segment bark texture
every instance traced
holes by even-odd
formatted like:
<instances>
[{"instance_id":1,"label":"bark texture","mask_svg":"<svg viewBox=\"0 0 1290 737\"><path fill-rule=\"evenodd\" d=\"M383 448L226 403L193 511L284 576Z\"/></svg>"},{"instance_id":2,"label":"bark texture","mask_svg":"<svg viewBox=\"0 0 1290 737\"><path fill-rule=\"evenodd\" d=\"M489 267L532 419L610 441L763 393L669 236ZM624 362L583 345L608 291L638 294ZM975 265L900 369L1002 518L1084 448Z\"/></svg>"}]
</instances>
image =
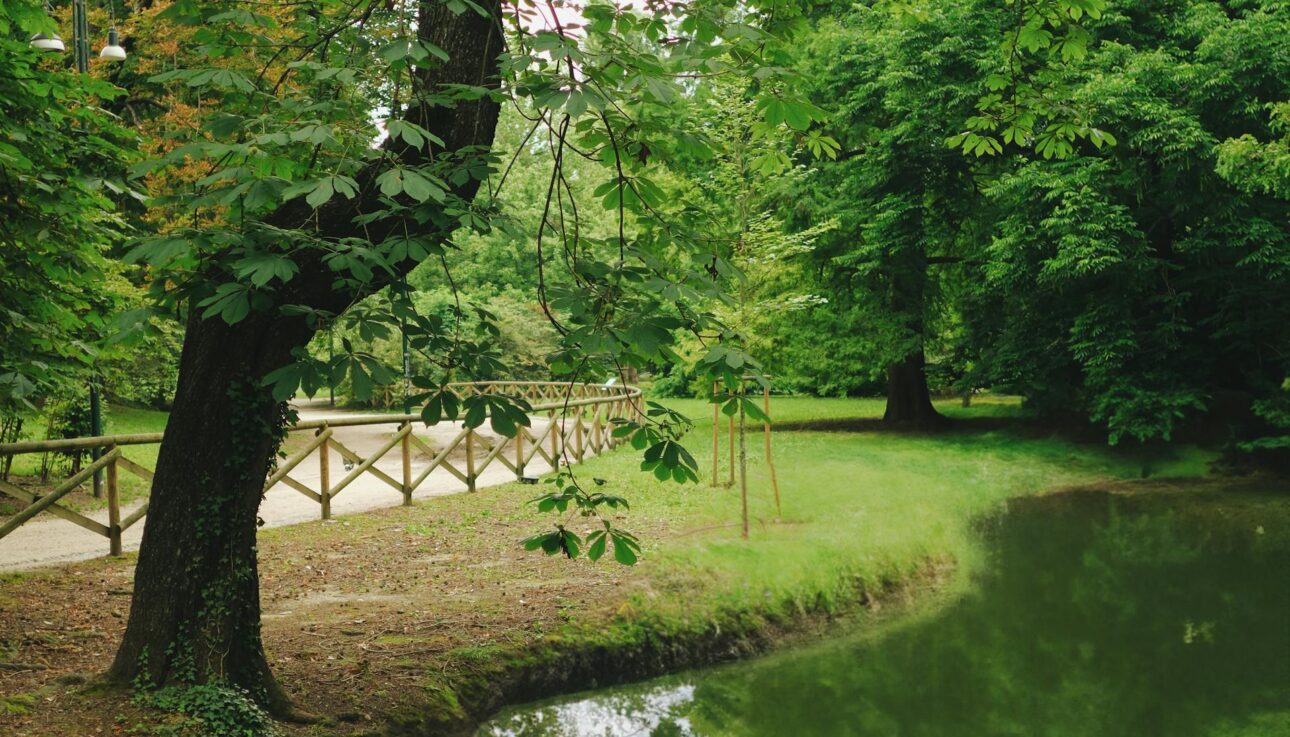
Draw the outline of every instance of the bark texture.
<instances>
[{"instance_id":1,"label":"bark texture","mask_svg":"<svg viewBox=\"0 0 1290 737\"><path fill-rule=\"evenodd\" d=\"M261 641L259 589L256 555L257 513L265 480L281 439L285 410L260 383L265 375L291 361L292 349L307 344L314 332L301 319L261 311L230 327L220 319L202 320L197 309L190 309L175 400L160 451L136 573L133 602L125 635L108 677L126 685L141 676L154 683L223 681L246 689L278 716L289 714L290 703L272 676ZM452 61L418 73L422 89L435 89L444 83L498 87L497 58L503 47L499 4L489 4L490 18L471 12L453 15L441 3L425 0L418 11L422 37L448 52ZM499 104L488 96L450 108L414 106L404 116L432 131L447 144L436 156L484 150L493 142ZM359 177L360 195L353 200L335 199L316 214L317 231L327 237L365 236L379 242L393 225L358 228L353 218L378 208L375 178L381 172L375 167ZM333 274L322 262L303 262L283 301L335 312L385 285L372 283L362 291L335 291ZM300 227L316 216L300 198L284 206L268 220L279 227ZM479 183L472 181L454 193L470 200ZM415 160L416 152L401 151L404 161Z\"/></svg>"}]
</instances>

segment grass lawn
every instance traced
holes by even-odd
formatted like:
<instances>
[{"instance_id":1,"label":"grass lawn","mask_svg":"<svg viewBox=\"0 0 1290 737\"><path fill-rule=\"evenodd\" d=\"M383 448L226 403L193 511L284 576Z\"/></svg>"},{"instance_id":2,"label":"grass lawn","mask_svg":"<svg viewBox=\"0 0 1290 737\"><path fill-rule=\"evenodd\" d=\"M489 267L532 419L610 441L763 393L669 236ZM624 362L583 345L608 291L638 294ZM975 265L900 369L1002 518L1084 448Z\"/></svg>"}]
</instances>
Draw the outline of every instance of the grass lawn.
<instances>
[{"instance_id":1,"label":"grass lawn","mask_svg":"<svg viewBox=\"0 0 1290 737\"><path fill-rule=\"evenodd\" d=\"M976 517L1000 508L1010 497L1095 481L1135 479L1142 475L1144 460L1140 455L1015 429L914 434L878 432L778 432L771 435L784 517L777 519L759 424L747 436L750 514L753 520L752 545L740 539L738 488L680 487L643 481L630 451L592 460L580 471L631 489L633 508L621 523L630 529L634 518L668 520L668 534L646 538L646 551L667 574L699 575L717 584L703 587L708 606L744 607L769 604L798 607L854 598L856 582L872 587L907 576L932 559L965 557L972 549L971 524ZM772 415L778 423L880 417L884 401L871 399L772 398ZM705 477L711 474L711 413L702 401L668 401L698 422L687 446L696 454ZM1184 447L1167 458L1151 457L1152 475L1157 478L1205 475L1211 453ZM937 404L942 413L957 418L1018 416L1021 408L1010 398L998 398L963 409L957 400ZM721 476L728 474L728 438L723 432ZM665 602L685 610L695 602Z\"/></svg>"},{"instance_id":2,"label":"grass lawn","mask_svg":"<svg viewBox=\"0 0 1290 737\"><path fill-rule=\"evenodd\" d=\"M973 558L973 521L1002 507L1009 498L1079 484L1115 485L1141 476L1144 459L1094 443L1079 443L1007 423L934 433L780 431L773 438L783 503L782 519L774 511L759 430L748 437L752 536L740 539L738 493L734 489L659 483L638 471L639 457L626 447L576 468L585 478L601 478L633 504L616 523L641 536L645 553L636 567L549 558L520 549L519 542L552 521L525 504L534 487L511 484L373 513L264 531L260 547L265 642L275 670L302 708L340 721L289 728L299 734L365 733L393 720L417 731L464 724L506 701L632 677L763 649L783 634L886 594L888 587ZM0 581L0 660L45 663L47 670L0 674L0 690L39 698L44 707L6 717L0 708L0 732L22 735L93 732L107 716L146 723L159 717L131 706L123 694L87 696L57 679L104 669L122 629L133 569L127 561L97 561ZM881 401L775 398L771 411L780 422L880 416ZM1149 459L1154 481L1205 474L1208 453L1187 449ZM711 467L711 420L704 402L674 403L699 421L688 443L706 474ZM958 417L1014 416L1016 404L999 398L962 409L955 400L942 409ZM590 527L575 518L570 529Z\"/></svg>"}]
</instances>

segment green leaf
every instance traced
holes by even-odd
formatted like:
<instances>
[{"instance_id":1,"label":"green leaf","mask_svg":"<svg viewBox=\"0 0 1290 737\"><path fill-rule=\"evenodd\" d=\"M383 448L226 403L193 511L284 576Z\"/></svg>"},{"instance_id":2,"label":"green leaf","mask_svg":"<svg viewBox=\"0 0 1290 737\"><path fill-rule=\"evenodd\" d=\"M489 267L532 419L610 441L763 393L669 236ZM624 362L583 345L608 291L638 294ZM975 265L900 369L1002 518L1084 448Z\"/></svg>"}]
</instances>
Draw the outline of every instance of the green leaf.
<instances>
[{"instance_id":1,"label":"green leaf","mask_svg":"<svg viewBox=\"0 0 1290 737\"><path fill-rule=\"evenodd\" d=\"M298 266L289 258L281 254L263 253L257 253L246 256L234 263L233 268L238 277L249 278L253 285L257 287L263 287L275 278L284 283L288 282L298 271Z\"/></svg>"},{"instance_id":2,"label":"green leaf","mask_svg":"<svg viewBox=\"0 0 1290 737\"><path fill-rule=\"evenodd\" d=\"M599 530L590 534L587 539L590 544L587 553L588 558L593 561L598 561L606 551L608 539L608 536L604 530Z\"/></svg>"},{"instance_id":3,"label":"green leaf","mask_svg":"<svg viewBox=\"0 0 1290 737\"><path fill-rule=\"evenodd\" d=\"M614 554L615 560L621 564L630 566L635 564L638 560L639 545L625 533L615 531L610 533L612 537L614 545Z\"/></svg>"},{"instance_id":4,"label":"green leaf","mask_svg":"<svg viewBox=\"0 0 1290 737\"><path fill-rule=\"evenodd\" d=\"M316 209L320 207L332 198L335 192L334 186L330 177L319 181L312 191L306 197L306 202L312 207Z\"/></svg>"}]
</instances>

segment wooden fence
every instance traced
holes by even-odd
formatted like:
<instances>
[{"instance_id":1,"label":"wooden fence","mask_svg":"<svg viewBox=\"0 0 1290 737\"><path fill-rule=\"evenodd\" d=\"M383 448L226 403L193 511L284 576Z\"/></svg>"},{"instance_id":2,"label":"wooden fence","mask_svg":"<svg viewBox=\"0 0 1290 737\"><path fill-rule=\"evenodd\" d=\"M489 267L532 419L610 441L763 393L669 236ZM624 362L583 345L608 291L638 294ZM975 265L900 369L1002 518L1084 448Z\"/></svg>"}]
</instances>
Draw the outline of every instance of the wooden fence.
<instances>
[{"instance_id":1,"label":"wooden fence","mask_svg":"<svg viewBox=\"0 0 1290 737\"><path fill-rule=\"evenodd\" d=\"M473 493L480 474L496 461L521 478L536 455L554 470L616 446L624 441L612 435L612 419L638 416L640 391L636 387L553 382L493 381L451 385L460 398L482 393L522 397L532 405L531 417L547 419L543 430L520 427L515 438L498 437L491 440L475 429L462 428L439 449L413 434L413 424L421 422L419 415L370 415L300 422L289 428L291 433L313 432L308 443L280 462L264 484L265 492L280 483L319 503L321 519L331 518L331 500L363 474L370 474L401 494L404 506L411 504L413 494L437 468L446 470ZM39 494L0 480L0 491L28 505L0 526L0 540L43 512L66 520L108 539L110 555L119 556L122 551L122 533L147 515L147 501L122 520L119 496L118 473L123 469L150 482L154 472L121 455L121 446L161 443L164 433L147 433L0 444L0 457L69 450L100 450L101 456L47 493ZM106 476L107 525L62 505L58 502L101 470ZM336 439L335 428L391 424L395 431L389 440L365 458ZM318 488L312 488L288 475L317 451L320 474ZM403 470L398 480L374 465L398 446ZM345 476L332 483L330 453L334 451L344 459ZM430 457L429 464L413 477L412 462L414 449ZM449 459L460 447L465 458Z\"/></svg>"}]
</instances>

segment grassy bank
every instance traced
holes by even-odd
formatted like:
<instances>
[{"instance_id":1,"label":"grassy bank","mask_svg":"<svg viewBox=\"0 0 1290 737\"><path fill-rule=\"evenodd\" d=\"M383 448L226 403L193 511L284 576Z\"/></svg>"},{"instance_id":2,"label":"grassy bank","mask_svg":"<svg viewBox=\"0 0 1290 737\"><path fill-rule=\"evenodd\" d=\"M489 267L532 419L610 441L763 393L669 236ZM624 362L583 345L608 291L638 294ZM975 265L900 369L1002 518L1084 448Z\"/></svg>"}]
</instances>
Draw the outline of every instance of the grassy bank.
<instances>
[{"instance_id":1,"label":"grassy bank","mask_svg":"<svg viewBox=\"0 0 1290 737\"><path fill-rule=\"evenodd\" d=\"M524 502L535 490L516 484L333 521L265 531L261 546L265 643L276 672L304 709L325 717L325 723L288 728L298 734L360 734L391 729L423 734L462 728L507 701L652 675L663 670L720 660L768 648L780 637L869 600L918 573L972 554L972 519L1001 507L1008 498L1065 486L1139 477L1143 459L1021 428L997 427L925 435L797 431L774 434L784 514L775 513L758 433L748 437L752 537L740 539L736 490L660 484L636 470L639 458L626 448L578 467L633 502L618 524L642 536L644 556L636 567L548 558L520 550L518 542L547 523ZM124 621L132 572L129 562L100 561L8 579L0 584L0 660L47 665L45 671L0 671L0 691L35 699L22 713L0 717L0 729L23 735L89 733L106 725L141 725L137 734L157 733L157 712L138 709L122 694L86 695L74 682L106 666ZM773 411L779 421L874 417L882 405L871 401L776 399ZM1191 450L1151 461L1156 478L1202 474L1208 458ZM711 469L709 416L701 403L678 403L700 422L688 443L704 469ZM1005 401L965 408L946 404L945 412L968 417L1012 415L1018 410Z\"/></svg>"}]
</instances>

